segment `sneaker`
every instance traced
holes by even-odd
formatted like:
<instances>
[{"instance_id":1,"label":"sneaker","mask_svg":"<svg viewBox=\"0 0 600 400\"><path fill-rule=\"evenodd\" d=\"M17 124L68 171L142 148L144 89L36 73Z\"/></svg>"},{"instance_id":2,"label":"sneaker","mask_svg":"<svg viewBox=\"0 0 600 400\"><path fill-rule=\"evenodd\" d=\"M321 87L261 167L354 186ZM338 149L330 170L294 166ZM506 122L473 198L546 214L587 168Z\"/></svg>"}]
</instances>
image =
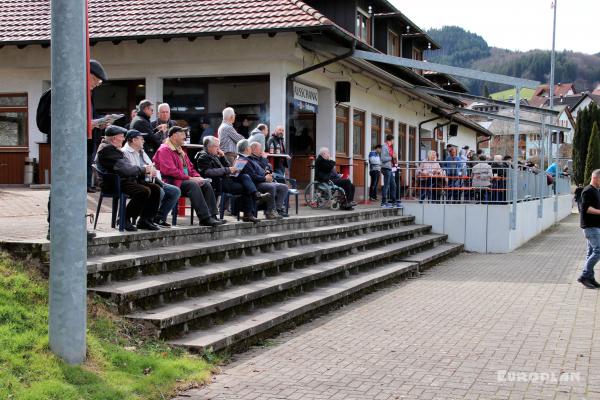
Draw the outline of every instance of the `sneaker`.
<instances>
[{"instance_id":1,"label":"sneaker","mask_svg":"<svg viewBox=\"0 0 600 400\"><path fill-rule=\"evenodd\" d=\"M597 288L600 288L600 283L599 283L593 278L590 279L590 280L593 285Z\"/></svg>"},{"instance_id":2,"label":"sneaker","mask_svg":"<svg viewBox=\"0 0 600 400\"><path fill-rule=\"evenodd\" d=\"M591 289L595 289L597 288L592 282L589 278L580 277L576 280L587 288Z\"/></svg>"},{"instance_id":3,"label":"sneaker","mask_svg":"<svg viewBox=\"0 0 600 400\"><path fill-rule=\"evenodd\" d=\"M281 217L285 218L289 217L289 214L283 209L278 209L277 212Z\"/></svg>"},{"instance_id":4,"label":"sneaker","mask_svg":"<svg viewBox=\"0 0 600 400\"><path fill-rule=\"evenodd\" d=\"M398 202L399 203L396 203L393 207L393 208L402 209L403 209L403 205L402 204Z\"/></svg>"},{"instance_id":5,"label":"sneaker","mask_svg":"<svg viewBox=\"0 0 600 400\"><path fill-rule=\"evenodd\" d=\"M284 218L272 210L270 211L265 213L265 218L268 220L278 220Z\"/></svg>"},{"instance_id":6,"label":"sneaker","mask_svg":"<svg viewBox=\"0 0 600 400\"><path fill-rule=\"evenodd\" d=\"M383 203L385 204L381 204L382 209L383 208L387 208L388 209L393 208L393 205L390 203Z\"/></svg>"},{"instance_id":7,"label":"sneaker","mask_svg":"<svg viewBox=\"0 0 600 400\"><path fill-rule=\"evenodd\" d=\"M171 226L167 221L159 218L155 218L153 222L157 225L161 227L168 228L172 227Z\"/></svg>"}]
</instances>

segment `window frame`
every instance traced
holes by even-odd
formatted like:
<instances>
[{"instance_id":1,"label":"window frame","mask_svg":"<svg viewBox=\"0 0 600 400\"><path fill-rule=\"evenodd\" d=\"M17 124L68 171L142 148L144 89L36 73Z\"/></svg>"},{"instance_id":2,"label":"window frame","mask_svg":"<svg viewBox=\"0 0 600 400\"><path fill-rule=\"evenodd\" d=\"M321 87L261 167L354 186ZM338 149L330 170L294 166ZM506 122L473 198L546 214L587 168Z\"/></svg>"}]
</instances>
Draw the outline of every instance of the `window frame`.
<instances>
[{"instance_id":1,"label":"window frame","mask_svg":"<svg viewBox=\"0 0 600 400\"><path fill-rule=\"evenodd\" d=\"M353 141L352 152L353 158L357 158L364 159L365 155L366 129L366 111L357 108L353 108L353 116L352 120L353 128ZM361 145L358 153L354 152L355 147L356 131L357 126L361 128L362 130ZM354 116L357 114L362 114L362 120L356 121Z\"/></svg>"},{"instance_id":2,"label":"window frame","mask_svg":"<svg viewBox=\"0 0 600 400\"><path fill-rule=\"evenodd\" d=\"M355 22L355 36L360 40L370 45L372 44L371 24L372 24L371 18L368 13L364 11L357 7ZM366 39L362 33L362 24L364 21L366 32Z\"/></svg>"},{"instance_id":3,"label":"window frame","mask_svg":"<svg viewBox=\"0 0 600 400\"><path fill-rule=\"evenodd\" d=\"M399 160L407 161L407 155L406 140L408 132L408 126L406 123L400 122L398 124L398 153Z\"/></svg>"},{"instance_id":4,"label":"window frame","mask_svg":"<svg viewBox=\"0 0 600 400\"><path fill-rule=\"evenodd\" d=\"M418 161L417 158L417 144L416 140L417 134L417 127L408 125L408 150L407 148L408 155L408 161Z\"/></svg>"},{"instance_id":5,"label":"window frame","mask_svg":"<svg viewBox=\"0 0 600 400\"><path fill-rule=\"evenodd\" d=\"M8 93L0 93L0 97L24 97L25 101L25 106L4 106L0 105L0 113L25 113L24 122L24 144L12 146L0 144L0 150L12 150L29 149L29 128L28 123L29 115L28 100L29 100L27 92L12 92Z\"/></svg>"},{"instance_id":6,"label":"window frame","mask_svg":"<svg viewBox=\"0 0 600 400\"><path fill-rule=\"evenodd\" d=\"M401 49L400 40L400 35L394 31L390 29L388 29L387 40L387 51L388 55L400 57L400 47ZM396 43L395 48L392 48L393 45L392 42L393 37L397 38L396 39Z\"/></svg>"},{"instance_id":7,"label":"window frame","mask_svg":"<svg viewBox=\"0 0 600 400\"><path fill-rule=\"evenodd\" d=\"M335 151L337 156L348 157L349 155L348 146L349 148L349 107L344 106L340 105L335 106L336 114L336 128L335 132L336 142L336 147ZM338 123L342 123L344 126L344 132L345 148L343 153L338 151L338 136L337 127ZM337 110L344 110L346 116L339 116Z\"/></svg>"},{"instance_id":8,"label":"window frame","mask_svg":"<svg viewBox=\"0 0 600 400\"><path fill-rule=\"evenodd\" d=\"M382 144L383 142L383 125L383 116L376 114L372 113L371 116L371 148L373 148L378 144ZM379 120L379 124L374 124L374 119L375 119L378 118ZM373 142L374 133L377 138L378 138L376 142ZM378 127L378 131L377 131L373 129L377 129Z\"/></svg>"}]
</instances>

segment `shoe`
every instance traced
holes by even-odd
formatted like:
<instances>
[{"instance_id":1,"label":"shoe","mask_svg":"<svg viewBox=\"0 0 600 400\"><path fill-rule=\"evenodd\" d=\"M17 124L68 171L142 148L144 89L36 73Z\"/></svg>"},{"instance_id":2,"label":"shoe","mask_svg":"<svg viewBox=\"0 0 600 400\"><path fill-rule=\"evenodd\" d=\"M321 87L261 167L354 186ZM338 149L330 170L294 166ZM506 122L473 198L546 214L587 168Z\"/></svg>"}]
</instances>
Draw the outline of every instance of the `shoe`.
<instances>
[{"instance_id":1,"label":"shoe","mask_svg":"<svg viewBox=\"0 0 600 400\"><path fill-rule=\"evenodd\" d=\"M125 231L132 232L134 232L138 230L136 226L129 221L127 221L124 223L124 227Z\"/></svg>"},{"instance_id":2,"label":"shoe","mask_svg":"<svg viewBox=\"0 0 600 400\"><path fill-rule=\"evenodd\" d=\"M379 199L376 197L370 197L369 200L372 201L376 201Z\"/></svg>"},{"instance_id":3,"label":"shoe","mask_svg":"<svg viewBox=\"0 0 600 400\"><path fill-rule=\"evenodd\" d=\"M201 220L200 224L203 226L206 226L215 227L222 224L219 221L211 217Z\"/></svg>"},{"instance_id":4,"label":"shoe","mask_svg":"<svg viewBox=\"0 0 600 400\"><path fill-rule=\"evenodd\" d=\"M282 209L278 209L277 212L281 217L285 218L289 217L289 215L286 211Z\"/></svg>"},{"instance_id":5,"label":"shoe","mask_svg":"<svg viewBox=\"0 0 600 400\"><path fill-rule=\"evenodd\" d=\"M249 222L256 223L260 222L260 220L252 215L248 215L248 216L245 215L242 219L243 222Z\"/></svg>"},{"instance_id":6,"label":"shoe","mask_svg":"<svg viewBox=\"0 0 600 400\"><path fill-rule=\"evenodd\" d=\"M98 191L93 187L87 187L87 193L95 193Z\"/></svg>"},{"instance_id":7,"label":"shoe","mask_svg":"<svg viewBox=\"0 0 600 400\"><path fill-rule=\"evenodd\" d=\"M357 202L353 201L352 201L347 204L352 207L353 207L357 206Z\"/></svg>"},{"instance_id":8,"label":"shoe","mask_svg":"<svg viewBox=\"0 0 600 400\"><path fill-rule=\"evenodd\" d=\"M595 289L597 288L589 278L580 277L576 280L587 288L591 289Z\"/></svg>"},{"instance_id":9,"label":"shoe","mask_svg":"<svg viewBox=\"0 0 600 400\"><path fill-rule=\"evenodd\" d=\"M393 207L393 208L402 209L404 208L402 204L400 203L396 203Z\"/></svg>"},{"instance_id":10,"label":"shoe","mask_svg":"<svg viewBox=\"0 0 600 400\"><path fill-rule=\"evenodd\" d=\"M352 211L355 209L350 205L346 205L341 207L341 210L348 211Z\"/></svg>"},{"instance_id":11,"label":"shoe","mask_svg":"<svg viewBox=\"0 0 600 400\"><path fill-rule=\"evenodd\" d=\"M87 239L88 241L94 239L96 237L96 233L95 232L87 231Z\"/></svg>"},{"instance_id":12,"label":"shoe","mask_svg":"<svg viewBox=\"0 0 600 400\"><path fill-rule=\"evenodd\" d=\"M159 218L155 218L152 222L160 227L166 228L170 228L172 226L167 221Z\"/></svg>"},{"instance_id":13,"label":"shoe","mask_svg":"<svg viewBox=\"0 0 600 400\"><path fill-rule=\"evenodd\" d=\"M388 208L386 209L393 208L392 204L388 203L385 203L381 204L382 209L383 208Z\"/></svg>"},{"instance_id":14,"label":"shoe","mask_svg":"<svg viewBox=\"0 0 600 400\"><path fill-rule=\"evenodd\" d=\"M154 231L156 231L160 230L159 226L156 225L150 221L146 219L140 218L137 223L136 227L139 229Z\"/></svg>"},{"instance_id":15,"label":"shoe","mask_svg":"<svg viewBox=\"0 0 600 400\"><path fill-rule=\"evenodd\" d=\"M219 225L223 225L227 223L228 222L224 219L222 220L217 217L218 216L213 216L212 218L217 221Z\"/></svg>"},{"instance_id":16,"label":"shoe","mask_svg":"<svg viewBox=\"0 0 600 400\"><path fill-rule=\"evenodd\" d=\"M278 220L284 218L272 210L268 212L265 212L265 218L268 220Z\"/></svg>"},{"instance_id":17,"label":"shoe","mask_svg":"<svg viewBox=\"0 0 600 400\"><path fill-rule=\"evenodd\" d=\"M599 283L593 278L591 278L590 281L596 288L600 288L600 283Z\"/></svg>"}]
</instances>

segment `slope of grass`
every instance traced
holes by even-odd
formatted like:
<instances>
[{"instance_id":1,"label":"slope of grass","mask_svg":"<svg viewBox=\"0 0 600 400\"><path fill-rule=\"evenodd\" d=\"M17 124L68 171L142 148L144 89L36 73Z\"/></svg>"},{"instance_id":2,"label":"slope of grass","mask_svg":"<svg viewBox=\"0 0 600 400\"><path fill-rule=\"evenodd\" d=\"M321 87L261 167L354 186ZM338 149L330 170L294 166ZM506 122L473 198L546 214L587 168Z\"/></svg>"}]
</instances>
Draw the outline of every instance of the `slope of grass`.
<instances>
[{"instance_id":1,"label":"slope of grass","mask_svg":"<svg viewBox=\"0 0 600 400\"><path fill-rule=\"evenodd\" d=\"M47 328L48 320L48 294L47 281L32 268L12 259L6 254L0 252L0 399L52 400L109 400L166 399L178 388L189 386L204 382L209 378L212 366L203 359L166 346L161 342L143 336L141 327L132 324L110 314L100 300L91 299L89 304L88 333L88 359L82 366L69 366L53 355L49 349Z\"/></svg>"}]
</instances>

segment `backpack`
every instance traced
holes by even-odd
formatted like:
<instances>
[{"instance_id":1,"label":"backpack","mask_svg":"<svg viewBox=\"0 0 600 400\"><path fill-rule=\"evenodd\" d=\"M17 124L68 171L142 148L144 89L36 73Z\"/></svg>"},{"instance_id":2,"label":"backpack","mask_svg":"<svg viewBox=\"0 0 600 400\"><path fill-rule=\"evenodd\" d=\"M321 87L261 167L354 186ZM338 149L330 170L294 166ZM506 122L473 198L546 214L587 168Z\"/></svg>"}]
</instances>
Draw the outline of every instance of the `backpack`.
<instances>
[{"instance_id":1,"label":"backpack","mask_svg":"<svg viewBox=\"0 0 600 400\"><path fill-rule=\"evenodd\" d=\"M36 114L36 123L39 130L43 133L47 134L48 138L48 142L50 142L51 130L51 89L49 89L43 93L39 101Z\"/></svg>"}]
</instances>

